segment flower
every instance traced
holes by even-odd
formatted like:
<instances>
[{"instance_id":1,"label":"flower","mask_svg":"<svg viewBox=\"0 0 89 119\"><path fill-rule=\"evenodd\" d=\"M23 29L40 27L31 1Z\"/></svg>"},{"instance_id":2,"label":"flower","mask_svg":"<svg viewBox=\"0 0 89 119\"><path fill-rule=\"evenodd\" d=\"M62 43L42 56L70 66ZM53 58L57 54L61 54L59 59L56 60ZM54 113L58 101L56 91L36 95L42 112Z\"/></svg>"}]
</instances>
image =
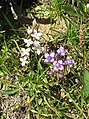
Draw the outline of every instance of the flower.
<instances>
[{"instance_id":1,"label":"flower","mask_svg":"<svg viewBox=\"0 0 89 119\"><path fill-rule=\"evenodd\" d=\"M35 46L31 48L34 50L36 50L37 54L40 55L40 53L44 51L44 47L42 47L40 46L40 42L38 41L34 41L33 45Z\"/></svg>"},{"instance_id":2,"label":"flower","mask_svg":"<svg viewBox=\"0 0 89 119\"><path fill-rule=\"evenodd\" d=\"M56 71L63 70L64 68L62 64L63 64L63 61L61 60L57 60L59 61L54 61L53 64L54 65L53 70Z\"/></svg>"},{"instance_id":3,"label":"flower","mask_svg":"<svg viewBox=\"0 0 89 119\"><path fill-rule=\"evenodd\" d=\"M71 57L67 56L65 61L65 65L66 64L70 67L72 67L73 63L74 65L74 60L73 60L69 58Z\"/></svg>"},{"instance_id":4,"label":"flower","mask_svg":"<svg viewBox=\"0 0 89 119\"><path fill-rule=\"evenodd\" d=\"M39 33L34 29L33 33L31 35L32 37L38 40L39 40L41 35L43 34L41 33Z\"/></svg>"},{"instance_id":5,"label":"flower","mask_svg":"<svg viewBox=\"0 0 89 119\"><path fill-rule=\"evenodd\" d=\"M39 47L40 46L40 42L35 40L33 44L35 47Z\"/></svg>"},{"instance_id":6,"label":"flower","mask_svg":"<svg viewBox=\"0 0 89 119\"><path fill-rule=\"evenodd\" d=\"M59 76L61 79L63 76L63 74L60 73Z\"/></svg>"},{"instance_id":7,"label":"flower","mask_svg":"<svg viewBox=\"0 0 89 119\"><path fill-rule=\"evenodd\" d=\"M58 53L56 53L56 58L59 58L60 56L60 54Z\"/></svg>"},{"instance_id":8,"label":"flower","mask_svg":"<svg viewBox=\"0 0 89 119\"><path fill-rule=\"evenodd\" d=\"M44 47L39 46L37 47L36 46L32 47L33 50L37 50L36 51L39 56L44 50Z\"/></svg>"},{"instance_id":9,"label":"flower","mask_svg":"<svg viewBox=\"0 0 89 119\"><path fill-rule=\"evenodd\" d=\"M52 71L48 71L48 75L51 76L52 76Z\"/></svg>"},{"instance_id":10,"label":"flower","mask_svg":"<svg viewBox=\"0 0 89 119\"><path fill-rule=\"evenodd\" d=\"M76 81L74 82L79 83L79 80L77 79L74 80Z\"/></svg>"},{"instance_id":11,"label":"flower","mask_svg":"<svg viewBox=\"0 0 89 119\"><path fill-rule=\"evenodd\" d=\"M23 66L25 66L26 63L27 65L28 61L26 61L27 57L26 56L22 58L20 58L21 64Z\"/></svg>"},{"instance_id":12,"label":"flower","mask_svg":"<svg viewBox=\"0 0 89 119\"><path fill-rule=\"evenodd\" d=\"M27 33L29 36L32 32L32 28L31 30L29 26L28 25Z\"/></svg>"},{"instance_id":13,"label":"flower","mask_svg":"<svg viewBox=\"0 0 89 119\"><path fill-rule=\"evenodd\" d=\"M89 9L89 3L87 3L86 8Z\"/></svg>"},{"instance_id":14,"label":"flower","mask_svg":"<svg viewBox=\"0 0 89 119\"><path fill-rule=\"evenodd\" d=\"M50 54L46 53L45 52L45 57L44 62L53 62L54 61L54 57L55 53L53 52L49 53Z\"/></svg>"},{"instance_id":15,"label":"flower","mask_svg":"<svg viewBox=\"0 0 89 119\"><path fill-rule=\"evenodd\" d=\"M24 39L24 42L28 44L27 45L28 47L33 44L33 41L30 39Z\"/></svg>"},{"instance_id":16,"label":"flower","mask_svg":"<svg viewBox=\"0 0 89 119\"><path fill-rule=\"evenodd\" d=\"M28 56L30 51L30 48L24 49L26 48L21 48L22 52L21 55L22 57L26 55Z\"/></svg>"},{"instance_id":17,"label":"flower","mask_svg":"<svg viewBox=\"0 0 89 119\"><path fill-rule=\"evenodd\" d=\"M67 51L67 50L63 48L65 47L60 46L60 47L57 51L57 56L59 53L59 56L65 56L65 55Z\"/></svg>"}]
</instances>

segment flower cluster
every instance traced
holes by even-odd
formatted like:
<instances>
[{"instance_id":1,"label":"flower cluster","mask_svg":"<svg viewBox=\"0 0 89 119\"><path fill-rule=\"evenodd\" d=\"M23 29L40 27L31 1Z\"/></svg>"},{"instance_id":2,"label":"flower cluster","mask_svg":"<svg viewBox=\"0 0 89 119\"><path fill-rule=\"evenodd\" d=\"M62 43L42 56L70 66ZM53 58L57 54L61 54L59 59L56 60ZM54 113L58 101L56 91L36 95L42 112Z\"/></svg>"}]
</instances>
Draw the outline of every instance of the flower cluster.
<instances>
[{"instance_id":1,"label":"flower cluster","mask_svg":"<svg viewBox=\"0 0 89 119\"><path fill-rule=\"evenodd\" d=\"M29 34L31 38L29 39L24 39L24 42L28 44L27 45L28 47L32 45L32 50L36 51L36 52L39 56L41 52L42 53L44 51L44 47L41 47L40 42L40 38L42 35L42 33L38 33L37 30L33 29L33 30L28 27L27 32L28 36Z\"/></svg>"},{"instance_id":2,"label":"flower cluster","mask_svg":"<svg viewBox=\"0 0 89 119\"><path fill-rule=\"evenodd\" d=\"M22 51L20 61L21 61L21 65L24 66L26 66L24 65L28 63L27 59L29 55L30 51L30 48L24 49L26 48L21 48L21 53Z\"/></svg>"},{"instance_id":3,"label":"flower cluster","mask_svg":"<svg viewBox=\"0 0 89 119\"><path fill-rule=\"evenodd\" d=\"M64 71L64 68L66 65L70 67L72 67L73 63L74 65L74 61L72 58L71 60L69 56L66 56L67 50L63 48L65 47L60 46L60 48L55 52L45 53L44 56L45 57L44 62L47 63L51 63L50 70L49 72L48 70L48 74L51 75L54 73L52 72L58 72L60 77L62 77L62 74L60 73L63 69Z\"/></svg>"},{"instance_id":4,"label":"flower cluster","mask_svg":"<svg viewBox=\"0 0 89 119\"><path fill-rule=\"evenodd\" d=\"M23 65L24 67L26 63L27 65L28 61L27 60L31 51L34 51L38 54L36 55L40 55L44 50L44 47L41 47L40 42L40 38L42 34L43 33L38 33L37 30L33 29L30 29L28 26L27 33L29 37L28 39L23 38L24 42L25 43L26 43L27 48L25 49L26 48L21 48L21 58L20 59L22 67Z\"/></svg>"}]
</instances>

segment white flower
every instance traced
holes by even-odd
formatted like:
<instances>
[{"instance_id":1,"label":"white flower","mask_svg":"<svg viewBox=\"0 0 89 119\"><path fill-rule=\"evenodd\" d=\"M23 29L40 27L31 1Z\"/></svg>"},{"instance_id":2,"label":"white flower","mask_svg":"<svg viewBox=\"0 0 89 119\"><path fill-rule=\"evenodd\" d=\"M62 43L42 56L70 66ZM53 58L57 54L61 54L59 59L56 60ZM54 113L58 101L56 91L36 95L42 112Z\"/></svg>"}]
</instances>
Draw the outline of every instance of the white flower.
<instances>
[{"instance_id":1,"label":"white flower","mask_svg":"<svg viewBox=\"0 0 89 119\"><path fill-rule=\"evenodd\" d=\"M37 32L34 28L33 34L31 34L32 37L38 40L39 40L41 35L43 34L41 33L37 33Z\"/></svg>"},{"instance_id":2,"label":"white flower","mask_svg":"<svg viewBox=\"0 0 89 119\"><path fill-rule=\"evenodd\" d=\"M35 47L39 47L40 46L40 42L38 41L34 41L34 43L33 43Z\"/></svg>"},{"instance_id":3,"label":"white flower","mask_svg":"<svg viewBox=\"0 0 89 119\"><path fill-rule=\"evenodd\" d=\"M44 51L44 47L42 47L40 46L40 42L38 41L34 41L34 47L32 47L33 50L37 50L36 51L39 56L41 52L42 53Z\"/></svg>"},{"instance_id":4,"label":"white flower","mask_svg":"<svg viewBox=\"0 0 89 119\"><path fill-rule=\"evenodd\" d=\"M40 46L40 42L38 41L34 41L34 47L31 48L36 51L39 56L40 54L40 53L44 51L44 47L42 47Z\"/></svg>"},{"instance_id":5,"label":"white flower","mask_svg":"<svg viewBox=\"0 0 89 119\"><path fill-rule=\"evenodd\" d=\"M89 4L88 2L86 7L87 7L88 10L89 8Z\"/></svg>"},{"instance_id":6,"label":"white flower","mask_svg":"<svg viewBox=\"0 0 89 119\"><path fill-rule=\"evenodd\" d=\"M24 49L26 48L21 48L22 51L21 56L23 56L27 55L28 57L30 50L30 48Z\"/></svg>"},{"instance_id":7,"label":"white flower","mask_svg":"<svg viewBox=\"0 0 89 119\"><path fill-rule=\"evenodd\" d=\"M27 33L29 36L32 32L32 29L30 29L29 25L27 29Z\"/></svg>"},{"instance_id":8,"label":"white flower","mask_svg":"<svg viewBox=\"0 0 89 119\"><path fill-rule=\"evenodd\" d=\"M37 54L40 55L40 53L42 53L44 51L44 47L39 47L37 50Z\"/></svg>"},{"instance_id":9,"label":"white flower","mask_svg":"<svg viewBox=\"0 0 89 119\"><path fill-rule=\"evenodd\" d=\"M21 64L22 66L26 66L24 65L28 63L28 62L27 60L26 62L27 58L26 56L22 58L20 58Z\"/></svg>"},{"instance_id":10,"label":"white flower","mask_svg":"<svg viewBox=\"0 0 89 119\"><path fill-rule=\"evenodd\" d=\"M28 47L33 44L33 41L30 39L24 39L24 42L28 44L27 45Z\"/></svg>"},{"instance_id":11,"label":"white flower","mask_svg":"<svg viewBox=\"0 0 89 119\"><path fill-rule=\"evenodd\" d=\"M35 50L38 55L40 55L44 50L44 48L42 47L34 47L31 49Z\"/></svg>"}]
</instances>

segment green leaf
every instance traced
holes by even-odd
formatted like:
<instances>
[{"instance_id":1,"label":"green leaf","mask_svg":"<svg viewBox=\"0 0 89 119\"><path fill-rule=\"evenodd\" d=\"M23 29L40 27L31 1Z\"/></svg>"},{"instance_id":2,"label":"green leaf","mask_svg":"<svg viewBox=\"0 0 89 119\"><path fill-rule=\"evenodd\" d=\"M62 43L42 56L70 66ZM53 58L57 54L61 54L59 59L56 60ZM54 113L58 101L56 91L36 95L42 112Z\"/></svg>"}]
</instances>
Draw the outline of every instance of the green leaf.
<instances>
[{"instance_id":1,"label":"green leaf","mask_svg":"<svg viewBox=\"0 0 89 119\"><path fill-rule=\"evenodd\" d=\"M65 13L66 13L73 16L78 16L77 12L70 6L64 6Z\"/></svg>"},{"instance_id":2,"label":"green leaf","mask_svg":"<svg viewBox=\"0 0 89 119\"><path fill-rule=\"evenodd\" d=\"M10 83L8 80L2 80L2 83L10 87L12 87L14 88L19 87L15 84Z\"/></svg>"},{"instance_id":3,"label":"green leaf","mask_svg":"<svg viewBox=\"0 0 89 119\"><path fill-rule=\"evenodd\" d=\"M0 80L0 90L2 88L2 84Z\"/></svg>"},{"instance_id":4,"label":"green leaf","mask_svg":"<svg viewBox=\"0 0 89 119\"><path fill-rule=\"evenodd\" d=\"M38 101L38 103L40 106L42 102L42 98L41 97Z\"/></svg>"},{"instance_id":5,"label":"green leaf","mask_svg":"<svg viewBox=\"0 0 89 119\"><path fill-rule=\"evenodd\" d=\"M29 104L33 101L36 95L35 93L32 97L29 97L28 95L27 101Z\"/></svg>"},{"instance_id":6,"label":"green leaf","mask_svg":"<svg viewBox=\"0 0 89 119\"><path fill-rule=\"evenodd\" d=\"M79 13L80 11L84 13L85 12L85 8L84 4L83 4L80 2L79 2L77 11L78 9Z\"/></svg>"},{"instance_id":7,"label":"green leaf","mask_svg":"<svg viewBox=\"0 0 89 119\"><path fill-rule=\"evenodd\" d=\"M46 12L48 11L44 12L41 12L41 14L45 16L49 16L50 14L50 12Z\"/></svg>"},{"instance_id":8,"label":"green leaf","mask_svg":"<svg viewBox=\"0 0 89 119\"><path fill-rule=\"evenodd\" d=\"M84 82L84 87L83 92L84 96L89 96L89 71L85 70L84 73L84 79L83 84Z\"/></svg>"},{"instance_id":9,"label":"green leaf","mask_svg":"<svg viewBox=\"0 0 89 119\"><path fill-rule=\"evenodd\" d=\"M13 90L2 90L2 93L9 95L14 94L19 91L19 89L15 89Z\"/></svg>"},{"instance_id":10,"label":"green leaf","mask_svg":"<svg viewBox=\"0 0 89 119\"><path fill-rule=\"evenodd\" d=\"M4 74L1 70L0 72L0 76L4 76Z\"/></svg>"},{"instance_id":11,"label":"green leaf","mask_svg":"<svg viewBox=\"0 0 89 119\"><path fill-rule=\"evenodd\" d=\"M39 6L38 6L34 9L37 11L42 11L42 8Z\"/></svg>"},{"instance_id":12,"label":"green leaf","mask_svg":"<svg viewBox=\"0 0 89 119\"><path fill-rule=\"evenodd\" d=\"M39 72L43 73L44 70L40 62L41 62L41 57L39 61L38 62L38 66L37 64L38 70Z\"/></svg>"}]
</instances>

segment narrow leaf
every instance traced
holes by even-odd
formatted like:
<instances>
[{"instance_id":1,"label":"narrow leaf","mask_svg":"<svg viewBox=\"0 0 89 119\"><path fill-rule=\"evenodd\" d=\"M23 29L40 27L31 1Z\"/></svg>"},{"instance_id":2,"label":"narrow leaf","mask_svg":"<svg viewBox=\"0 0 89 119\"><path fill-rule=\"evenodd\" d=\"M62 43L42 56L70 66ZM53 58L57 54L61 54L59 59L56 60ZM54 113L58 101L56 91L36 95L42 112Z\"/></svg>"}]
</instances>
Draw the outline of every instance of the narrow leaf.
<instances>
[{"instance_id":1,"label":"narrow leaf","mask_svg":"<svg viewBox=\"0 0 89 119\"><path fill-rule=\"evenodd\" d=\"M83 80L84 85L84 89L83 90L84 96L89 96L89 71L85 70L84 73L84 82Z\"/></svg>"},{"instance_id":2,"label":"narrow leaf","mask_svg":"<svg viewBox=\"0 0 89 119\"><path fill-rule=\"evenodd\" d=\"M20 90L18 89L14 89L16 90L2 90L2 93L9 95L14 94Z\"/></svg>"},{"instance_id":3,"label":"narrow leaf","mask_svg":"<svg viewBox=\"0 0 89 119\"><path fill-rule=\"evenodd\" d=\"M73 16L77 16L78 15L76 11L70 6L64 6L64 9L66 13Z\"/></svg>"}]
</instances>

